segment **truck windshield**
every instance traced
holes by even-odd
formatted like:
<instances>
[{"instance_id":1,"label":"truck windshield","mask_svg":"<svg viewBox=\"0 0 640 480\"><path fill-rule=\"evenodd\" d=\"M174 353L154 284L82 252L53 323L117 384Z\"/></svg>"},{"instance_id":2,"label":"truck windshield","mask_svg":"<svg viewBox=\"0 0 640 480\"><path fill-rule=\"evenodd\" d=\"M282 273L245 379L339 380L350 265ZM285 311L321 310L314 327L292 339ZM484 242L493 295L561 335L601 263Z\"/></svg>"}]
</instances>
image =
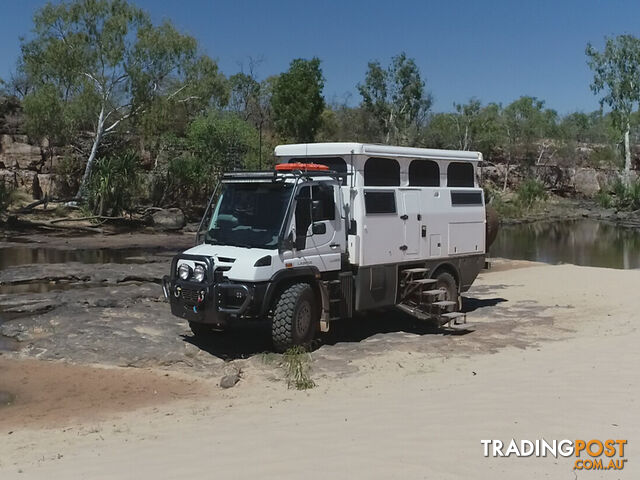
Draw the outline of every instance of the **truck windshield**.
<instances>
[{"instance_id":1,"label":"truck windshield","mask_svg":"<svg viewBox=\"0 0 640 480\"><path fill-rule=\"evenodd\" d=\"M206 243L254 248L260 248L273 249L277 248L279 234L293 189L293 184L226 184L217 203L205 236Z\"/></svg>"}]
</instances>

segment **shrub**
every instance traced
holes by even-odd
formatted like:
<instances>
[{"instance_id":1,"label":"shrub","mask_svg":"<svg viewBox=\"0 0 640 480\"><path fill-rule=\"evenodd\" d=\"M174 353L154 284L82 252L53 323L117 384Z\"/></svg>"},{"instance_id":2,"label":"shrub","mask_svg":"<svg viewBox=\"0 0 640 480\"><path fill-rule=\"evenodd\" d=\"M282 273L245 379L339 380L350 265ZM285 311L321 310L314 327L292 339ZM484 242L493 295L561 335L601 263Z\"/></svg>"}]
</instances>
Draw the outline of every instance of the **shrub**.
<instances>
[{"instance_id":1,"label":"shrub","mask_svg":"<svg viewBox=\"0 0 640 480\"><path fill-rule=\"evenodd\" d=\"M627 185L627 193L626 200L628 204L628 210L636 210L640 209L640 180L636 180Z\"/></svg>"},{"instance_id":2,"label":"shrub","mask_svg":"<svg viewBox=\"0 0 640 480\"><path fill-rule=\"evenodd\" d=\"M55 167L55 173L57 173L60 192L60 195L64 198L71 198L75 195L79 188L84 171L85 165L85 160L71 156L64 156Z\"/></svg>"},{"instance_id":3,"label":"shrub","mask_svg":"<svg viewBox=\"0 0 640 480\"><path fill-rule=\"evenodd\" d=\"M494 191L491 196L490 203L497 212L501 218L516 218L522 216L522 212L518 205L512 201L499 191Z\"/></svg>"},{"instance_id":4,"label":"shrub","mask_svg":"<svg viewBox=\"0 0 640 480\"><path fill-rule=\"evenodd\" d=\"M497 212L501 218L519 218L530 212L542 204L547 198L547 193L543 183L534 179L530 179L523 182L516 190L515 195L510 193L505 193L497 189L489 188L485 188L485 198L493 207Z\"/></svg>"},{"instance_id":5,"label":"shrub","mask_svg":"<svg viewBox=\"0 0 640 480\"><path fill-rule=\"evenodd\" d=\"M523 182L516 190L517 203L527 212L547 198L547 193L543 184L537 180L533 179L530 179Z\"/></svg>"},{"instance_id":6,"label":"shrub","mask_svg":"<svg viewBox=\"0 0 640 480\"><path fill-rule=\"evenodd\" d=\"M588 158L587 165L595 167L612 167L619 166L621 162L621 158L616 149L607 145L605 146L595 146L590 154Z\"/></svg>"},{"instance_id":7,"label":"shrub","mask_svg":"<svg viewBox=\"0 0 640 480\"><path fill-rule=\"evenodd\" d=\"M12 189L7 185L3 179L0 183L0 213L3 213L10 204L12 195Z\"/></svg>"},{"instance_id":8,"label":"shrub","mask_svg":"<svg viewBox=\"0 0 640 480\"><path fill-rule=\"evenodd\" d=\"M201 157L189 154L185 154L170 160L167 168L166 181L166 194L182 207L187 209L192 205L198 205L205 206L215 184L217 173L212 162L208 161Z\"/></svg>"},{"instance_id":9,"label":"shrub","mask_svg":"<svg viewBox=\"0 0 640 480\"><path fill-rule=\"evenodd\" d=\"M603 208L610 208L614 206L613 198L612 198L611 194L603 189L601 189L596 193L595 198L596 202Z\"/></svg>"},{"instance_id":10,"label":"shrub","mask_svg":"<svg viewBox=\"0 0 640 480\"><path fill-rule=\"evenodd\" d=\"M139 196L141 179L138 154L132 152L127 152L99 159L94 167L88 189L88 201L89 207L94 214L116 216L125 211L130 211Z\"/></svg>"},{"instance_id":11,"label":"shrub","mask_svg":"<svg viewBox=\"0 0 640 480\"><path fill-rule=\"evenodd\" d=\"M640 179L626 182L619 178L612 184L609 187L601 189L596 196L596 200L603 208L614 208L617 210L634 211L640 209Z\"/></svg>"}]
</instances>

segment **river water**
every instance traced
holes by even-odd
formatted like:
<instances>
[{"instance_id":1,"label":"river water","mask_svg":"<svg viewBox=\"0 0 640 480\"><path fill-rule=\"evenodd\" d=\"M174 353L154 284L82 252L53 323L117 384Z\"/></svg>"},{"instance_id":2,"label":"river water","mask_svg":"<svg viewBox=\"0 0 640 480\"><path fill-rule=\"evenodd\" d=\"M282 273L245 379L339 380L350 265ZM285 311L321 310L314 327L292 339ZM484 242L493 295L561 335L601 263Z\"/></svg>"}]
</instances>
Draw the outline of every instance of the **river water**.
<instances>
[{"instance_id":1,"label":"river water","mask_svg":"<svg viewBox=\"0 0 640 480\"><path fill-rule=\"evenodd\" d=\"M586 219L559 222L540 222L501 226L496 240L490 250L491 256L512 259L521 259L555 264L568 263L579 265L625 269L640 268L640 230L619 227L612 224ZM170 248L111 248L107 247L69 250L30 245L14 245L0 249L0 269L25 264L64 263L68 262L95 263L142 263L161 260L163 256L167 262L176 251Z\"/></svg>"},{"instance_id":2,"label":"river water","mask_svg":"<svg viewBox=\"0 0 640 480\"><path fill-rule=\"evenodd\" d=\"M553 264L568 263L579 265L623 269L631 269L640 268L640 231L593 220L583 219L561 222L542 222L501 226L496 240L490 250L491 256L498 257L536 261Z\"/></svg>"}]
</instances>

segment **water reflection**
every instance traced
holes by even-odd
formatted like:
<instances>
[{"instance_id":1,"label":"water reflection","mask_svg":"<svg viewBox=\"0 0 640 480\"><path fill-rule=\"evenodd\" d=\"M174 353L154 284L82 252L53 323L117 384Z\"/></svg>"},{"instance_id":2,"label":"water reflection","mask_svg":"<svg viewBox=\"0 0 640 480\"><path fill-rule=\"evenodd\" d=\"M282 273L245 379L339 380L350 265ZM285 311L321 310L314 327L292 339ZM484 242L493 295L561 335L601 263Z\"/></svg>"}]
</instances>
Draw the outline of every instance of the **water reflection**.
<instances>
[{"instance_id":1,"label":"water reflection","mask_svg":"<svg viewBox=\"0 0 640 480\"><path fill-rule=\"evenodd\" d=\"M42 247L35 248L18 246L14 247L0 248L0 269L15 265L77 262L93 264L104 263L145 263L149 261L148 256L154 254L161 254L162 248L101 248L68 250ZM171 256L172 252L167 252L167 256Z\"/></svg>"},{"instance_id":2,"label":"water reflection","mask_svg":"<svg viewBox=\"0 0 640 480\"><path fill-rule=\"evenodd\" d=\"M640 231L591 220L585 219L562 222L547 222L502 226L495 242L491 249L491 256L536 261L554 264L567 263L579 265L625 269L640 268Z\"/></svg>"}]
</instances>

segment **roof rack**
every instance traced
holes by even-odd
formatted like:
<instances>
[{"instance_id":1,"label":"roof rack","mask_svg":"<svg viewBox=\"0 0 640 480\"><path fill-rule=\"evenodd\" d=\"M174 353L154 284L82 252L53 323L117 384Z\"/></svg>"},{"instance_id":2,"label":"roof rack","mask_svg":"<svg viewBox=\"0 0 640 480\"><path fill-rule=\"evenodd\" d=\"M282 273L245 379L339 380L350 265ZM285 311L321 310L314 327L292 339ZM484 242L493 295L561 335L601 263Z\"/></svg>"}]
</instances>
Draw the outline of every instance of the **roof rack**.
<instances>
[{"instance_id":1,"label":"roof rack","mask_svg":"<svg viewBox=\"0 0 640 480\"><path fill-rule=\"evenodd\" d=\"M293 170L281 171L271 170L269 171L235 171L222 174L222 183L262 183L282 181L287 178L297 179L305 177L309 178L316 177L332 177L338 179L342 179L352 174L345 172L338 172L331 170L323 170L319 171L307 170Z\"/></svg>"}]
</instances>

